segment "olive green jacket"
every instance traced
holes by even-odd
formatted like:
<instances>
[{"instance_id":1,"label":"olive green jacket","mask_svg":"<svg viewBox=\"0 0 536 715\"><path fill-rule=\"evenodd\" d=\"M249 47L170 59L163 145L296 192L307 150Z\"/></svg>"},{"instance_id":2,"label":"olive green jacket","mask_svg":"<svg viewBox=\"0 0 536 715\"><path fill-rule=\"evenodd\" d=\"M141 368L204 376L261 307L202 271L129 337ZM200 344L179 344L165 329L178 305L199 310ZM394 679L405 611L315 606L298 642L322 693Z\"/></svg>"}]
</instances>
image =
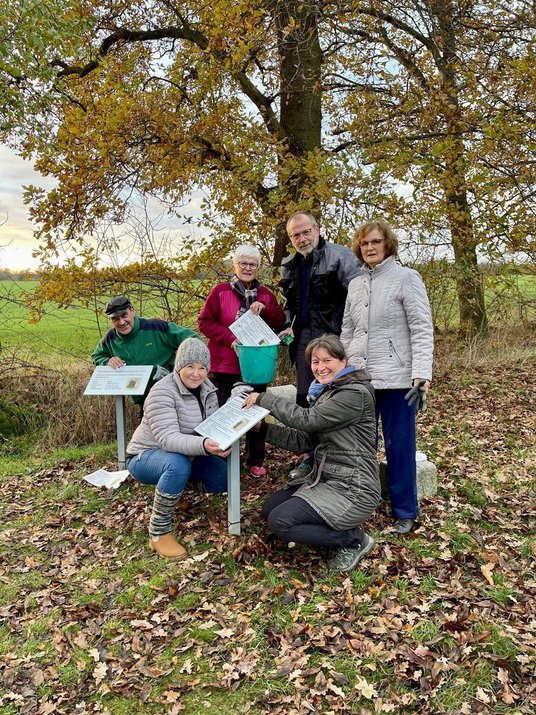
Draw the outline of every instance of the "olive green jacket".
<instances>
[{"instance_id":1,"label":"olive green jacket","mask_svg":"<svg viewBox=\"0 0 536 715\"><path fill-rule=\"evenodd\" d=\"M363 370L357 370L336 380L322 392L313 406L309 409L300 407L286 399L265 393L259 394L256 403L270 411L272 415L284 425L266 425L266 440L279 447L297 453L315 451L315 465L312 473L306 478L295 494L310 504L329 526L337 530L344 530L353 528L365 521L377 508L380 498L380 487L376 454L376 427L374 393L368 373Z\"/></svg>"}]
</instances>

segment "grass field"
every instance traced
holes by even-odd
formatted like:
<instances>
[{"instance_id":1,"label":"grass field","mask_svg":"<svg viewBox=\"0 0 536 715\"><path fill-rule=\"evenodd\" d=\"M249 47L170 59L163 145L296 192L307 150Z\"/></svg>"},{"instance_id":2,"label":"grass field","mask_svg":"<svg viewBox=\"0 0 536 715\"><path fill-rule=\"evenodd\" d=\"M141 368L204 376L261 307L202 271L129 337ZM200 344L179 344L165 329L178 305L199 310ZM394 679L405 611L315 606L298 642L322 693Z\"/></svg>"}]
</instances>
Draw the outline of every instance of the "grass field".
<instances>
[{"instance_id":1,"label":"grass field","mask_svg":"<svg viewBox=\"0 0 536 715\"><path fill-rule=\"evenodd\" d=\"M66 309L62 309L49 305L43 318L39 322L31 323L31 310L24 302L25 295L33 292L36 283L30 281L20 282L0 281L0 320L2 328L2 351L17 351L21 358L30 362L41 360L55 359L59 362L66 361L90 361L89 356L107 328L106 321L102 316L98 324L94 312L81 306L72 306Z\"/></svg>"},{"instance_id":2,"label":"grass field","mask_svg":"<svg viewBox=\"0 0 536 715\"><path fill-rule=\"evenodd\" d=\"M25 296L31 295L36 285L34 281L11 282L13 281L0 281L0 319L2 348L4 352L15 351L20 358L30 363L63 364L71 365L79 362L91 364L90 356L98 342L110 327L110 321L97 312L80 305L72 305L66 308L59 308L52 304L47 304L42 318L37 322L31 322L31 310L25 302ZM145 314L149 317L159 317L157 309L153 311L149 305ZM99 302L100 309L104 307L106 299Z\"/></svg>"},{"instance_id":3,"label":"grass field","mask_svg":"<svg viewBox=\"0 0 536 715\"><path fill-rule=\"evenodd\" d=\"M90 355L99 340L109 327L109 323L104 316L80 305L74 305L64 309L48 303L41 321L30 324L31 314L30 309L24 302L24 295L33 293L36 283L31 281L14 282L0 280L0 314L1 342L4 353L16 350L21 358L31 363L44 361L56 364L74 364L79 361L90 364ZM522 275L494 282L485 290L490 320L503 326L505 322L516 325L536 322L536 276ZM455 327L458 314L456 292L450 279L443 278L428 287L434 313L435 324L441 331ZM143 312L146 317L160 317L159 309L148 303ZM100 308L104 305L106 298L99 302ZM190 322L187 327L197 327Z\"/></svg>"}]
</instances>

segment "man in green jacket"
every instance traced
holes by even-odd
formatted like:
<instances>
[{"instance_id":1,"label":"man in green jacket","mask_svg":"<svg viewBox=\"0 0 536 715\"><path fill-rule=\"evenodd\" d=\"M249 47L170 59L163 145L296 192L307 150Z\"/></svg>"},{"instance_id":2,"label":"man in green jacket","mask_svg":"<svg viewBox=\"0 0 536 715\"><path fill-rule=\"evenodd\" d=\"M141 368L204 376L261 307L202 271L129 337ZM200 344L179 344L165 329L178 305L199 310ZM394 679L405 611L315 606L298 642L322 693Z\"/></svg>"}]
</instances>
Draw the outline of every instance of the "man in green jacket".
<instances>
[{"instance_id":1,"label":"man in green jacket","mask_svg":"<svg viewBox=\"0 0 536 715\"><path fill-rule=\"evenodd\" d=\"M133 401L140 405L140 417L143 412L143 403L147 394L155 382L173 370L176 349L187 337L199 337L194 331L160 319L147 319L135 316L135 311L129 299L123 296L117 296L105 305L105 314L111 319L113 327L107 332L92 354L92 362L97 366L107 365L115 369L125 365L153 365L154 369L144 395L132 397Z\"/></svg>"}]
</instances>

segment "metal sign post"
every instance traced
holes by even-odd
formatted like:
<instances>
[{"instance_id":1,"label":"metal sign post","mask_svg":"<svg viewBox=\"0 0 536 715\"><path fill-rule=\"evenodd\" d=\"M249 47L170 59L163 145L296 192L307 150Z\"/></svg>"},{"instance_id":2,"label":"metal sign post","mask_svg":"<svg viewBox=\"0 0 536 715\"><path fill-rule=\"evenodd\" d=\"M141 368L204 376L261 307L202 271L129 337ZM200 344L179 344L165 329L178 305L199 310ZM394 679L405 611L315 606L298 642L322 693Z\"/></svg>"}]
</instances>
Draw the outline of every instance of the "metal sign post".
<instances>
[{"instance_id":1,"label":"metal sign post","mask_svg":"<svg viewBox=\"0 0 536 715\"><path fill-rule=\"evenodd\" d=\"M120 469L124 469L126 464L126 446L127 442L126 433L126 422L125 399L123 395L116 395L116 416L118 465Z\"/></svg>"},{"instance_id":2,"label":"metal sign post","mask_svg":"<svg viewBox=\"0 0 536 715\"><path fill-rule=\"evenodd\" d=\"M241 532L240 517L240 440L238 439L232 444L231 453L227 458L228 496L228 528L229 534L239 536Z\"/></svg>"},{"instance_id":3,"label":"metal sign post","mask_svg":"<svg viewBox=\"0 0 536 715\"><path fill-rule=\"evenodd\" d=\"M116 369L106 366L100 366L96 367L84 391L84 395L103 395L116 396L116 418L117 440L118 464L120 468L125 468L127 439L126 424L125 395L137 396L143 395L153 370L153 365L145 365L137 366L126 365Z\"/></svg>"}]
</instances>

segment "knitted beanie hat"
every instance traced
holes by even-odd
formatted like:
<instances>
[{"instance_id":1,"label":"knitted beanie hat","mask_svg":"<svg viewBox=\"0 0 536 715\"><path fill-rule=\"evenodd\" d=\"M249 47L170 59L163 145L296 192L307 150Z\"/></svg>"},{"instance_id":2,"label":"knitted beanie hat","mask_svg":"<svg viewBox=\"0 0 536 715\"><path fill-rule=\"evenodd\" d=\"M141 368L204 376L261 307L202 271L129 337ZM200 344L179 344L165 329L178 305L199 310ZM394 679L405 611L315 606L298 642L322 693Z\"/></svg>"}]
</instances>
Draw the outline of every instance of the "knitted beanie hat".
<instances>
[{"instance_id":1,"label":"knitted beanie hat","mask_svg":"<svg viewBox=\"0 0 536 715\"><path fill-rule=\"evenodd\" d=\"M179 371L186 365L194 363L200 363L210 370L210 354L207 346L200 340L196 338L186 338L179 346L176 352L175 365L175 371Z\"/></svg>"}]
</instances>

